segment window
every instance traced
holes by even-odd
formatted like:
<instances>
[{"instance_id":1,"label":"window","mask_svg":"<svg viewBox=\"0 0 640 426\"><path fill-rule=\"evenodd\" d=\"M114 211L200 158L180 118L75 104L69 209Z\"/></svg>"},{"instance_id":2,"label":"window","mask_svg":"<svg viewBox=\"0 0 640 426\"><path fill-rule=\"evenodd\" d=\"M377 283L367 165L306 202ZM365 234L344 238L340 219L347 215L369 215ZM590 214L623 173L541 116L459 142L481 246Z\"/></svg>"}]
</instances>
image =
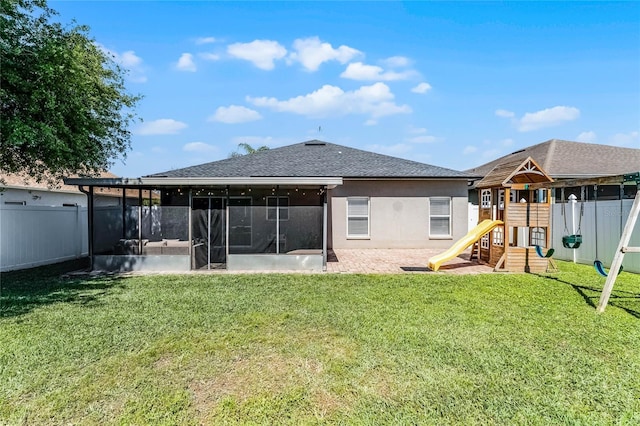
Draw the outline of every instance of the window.
<instances>
[{"instance_id":1,"label":"window","mask_svg":"<svg viewBox=\"0 0 640 426\"><path fill-rule=\"evenodd\" d=\"M369 215L370 211L369 204L369 197L354 197L347 199L347 237L356 238L369 238Z\"/></svg>"},{"instance_id":2,"label":"window","mask_svg":"<svg viewBox=\"0 0 640 426\"><path fill-rule=\"evenodd\" d=\"M494 228L493 235L493 245L496 246L504 246L504 228L501 226Z\"/></svg>"},{"instance_id":3,"label":"window","mask_svg":"<svg viewBox=\"0 0 640 426\"><path fill-rule=\"evenodd\" d=\"M505 204L505 191L501 189L501 190L498 191L498 202L499 210L504 210Z\"/></svg>"},{"instance_id":4,"label":"window","mask_svg":"<svg viewBox=\"0 0 640 426\"><path fill-rule=\"evenodd\" d=\"M541 227L534 227L531 231L531 244L535 246L545 247L546 243L546 229Z\"/></svg>"},{"instance_id":5,"label":"window","mask_svg":"<svg viewBox=\"0 0 640 426\"><path fill-rule=\"evenodd\" d=\"M429 199L430 203L429 233L430 237L451 237L451 198L446 197L434 197Z\"/></svg>"},{"instance_id":6,"label":"window","mask_svg":"<svg viewBox=\"0 0 640 426\"><path fill-rule=\"evenodd\" d=\"M277 196L268 196L267 199L267 220L272 221L276 221L276 208L279 208L279 221L285 221L289 219L289 197L285 196L275 197Z\"/></svg>"},{"instance_id":7,"label":"window","mask_svg":"<svg viewBox=\"0 0 640 426\"><path fill-rule=\"evenodd\" d=\"M491 208L491 190L489 189L484 189L482 190L481 191L481 208L486 209Z\"/></svg>"},{"instance_id":8,"label":"window","mask_svg":"<svg viewBox=\"0 0 640 426\"><path fill-rule=\"evenodd\" d=\"M489 247L489 236L490 235L486 234L481 238L481 248L484 249L488 249Z\"/></svg>"}]
</instances>

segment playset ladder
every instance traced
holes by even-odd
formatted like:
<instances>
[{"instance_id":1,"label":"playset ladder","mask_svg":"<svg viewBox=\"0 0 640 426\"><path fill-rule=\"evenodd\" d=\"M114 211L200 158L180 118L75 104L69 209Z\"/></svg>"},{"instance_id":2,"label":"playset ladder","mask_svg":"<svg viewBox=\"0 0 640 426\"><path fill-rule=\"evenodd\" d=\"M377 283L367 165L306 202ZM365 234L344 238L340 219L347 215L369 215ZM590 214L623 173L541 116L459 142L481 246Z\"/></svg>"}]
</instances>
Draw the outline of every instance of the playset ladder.
<instances>
[{"instance_id":1,"label":"playset ladder","mask_svg":"<svg viewBox=\"0 0 640 426\"><path fill-rule=\"evenodd\" d=\"M617 250L615 254L598 304L597 311L600 313L604 312L622 264L625 253L640 253L640 247L630 247L628 246L640 212L640 182L638 182L638 188L632 208L621 236Z\"/></svg>"}]
</instances>

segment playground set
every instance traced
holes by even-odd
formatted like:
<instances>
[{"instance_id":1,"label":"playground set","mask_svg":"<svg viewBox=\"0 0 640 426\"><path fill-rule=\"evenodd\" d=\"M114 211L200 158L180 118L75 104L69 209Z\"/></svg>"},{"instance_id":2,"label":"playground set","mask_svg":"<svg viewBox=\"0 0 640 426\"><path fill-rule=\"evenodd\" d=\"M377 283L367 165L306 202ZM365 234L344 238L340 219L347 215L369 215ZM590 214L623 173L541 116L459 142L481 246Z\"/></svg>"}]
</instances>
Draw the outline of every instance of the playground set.
<instances>
[{"instance_id":1,"label":"playground set","mask_svg":"<svg viewBox=\"0 0 640 426\"><path fill-rule=\"evenodd\" d=\"M506 163L497 166L477 184L480 200L478 225L446 251L429 259L428 267L436 272L443 263L457 256L465 250L472 246L471 258L476 257L494 267L494 271L539 273L558 271L552 256L555 250L550 247L551 217L551 188L583 187L593 185L597 227L597 185L621 184L621 201L625 184L636 184L635 199L620 238L610 269L607 271L598 257L597 229L595 230L596 256L593 265L597 273L607 279L596 311L603 312L606 307L617 277L622 270L622 262L626 253L640 253L640 247L630 247L629 243L640 213L640 172L629 174L603 177L555 181L530 157L522 161ZM562 243L565 248L576 249L583 243L580 225L575 233L569 234L566 223Z\"/></svg>"},{"instance_id":2,"label":"playground set","mask_svg":"<svg viewBox=\"0 0 640 426\"><path fill-rule=\"evenodd\" d=\"M549 184L554 180L530 157L522 161L505 163L497 166L477 184L480 202L479 211L479 225L447 251L430 259L428 267L436 272L442 263L455 257L472 245L472 256L494 267L494 271L515 272L547 272L555 270L556 266L550 254L541 251L548 248L550 243L550 198L551 193L549 189L530 189L531 184Z\"/></svg>"}]
</instances>

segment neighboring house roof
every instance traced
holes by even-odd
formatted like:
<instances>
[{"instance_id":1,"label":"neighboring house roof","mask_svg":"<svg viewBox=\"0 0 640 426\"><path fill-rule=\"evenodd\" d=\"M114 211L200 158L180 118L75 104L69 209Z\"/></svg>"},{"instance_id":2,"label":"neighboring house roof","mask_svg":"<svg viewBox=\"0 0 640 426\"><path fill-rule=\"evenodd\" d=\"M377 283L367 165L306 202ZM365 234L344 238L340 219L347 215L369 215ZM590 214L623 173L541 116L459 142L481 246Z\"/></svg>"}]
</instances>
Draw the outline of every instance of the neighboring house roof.
<instances>
[{"instance_id":1,"label":"neighboring house roof","mask_svg":"<svg viewBox=\"0 0 640 426\"><path fill-rule=\"evenodd\" d=\"M555 179L561 178L574 178L616 175L640 171L640 149L629 148L552 139L548 141L528 147L466 171L466 172L482 176L486 175L499 164L507 162L517 161L532 157L544 170L548 174Z\"/></svg>"},{"instance_id":2,"label":"neighboring house roof","mask_svg":"<svg viewBox=\"0 0 640 426\"><path fill-rule=\"evenodd\" d=\"M305 142L208 163L151 175L147 177L188 178L219 177L332 177L355 178L443 178L466 179L474 177L473 175L454 170L366 151L316 140Z\"/></svg>"},{"instance_id":3,"label":"neighboring house roof","mask_svg":"<svg viewBox=\"0 0 640 426\"><path fill-rule=\"evenodd\" d=\"M21 174L4 174L0 176L0 180L4 180L4 184L0 184L0 187L15 189L35 190L42 191L56 192L80 194L78 186L74 185L65 185L62 180L57 181L55 186L51 186L45 181L38 182L33 178L29 176ZM102 178L117 178L117 176L109 172L103 172L98 175Z\"/></svg>"},{"instance_id":4,"label":"neighboring house roof","mask_svg":"<svg viewBox=\"0 0 640 426\"><path fill-rule=\"evenodd\" d=\"M551 182L553 181L530 156L523 160L514 160L496 165L485 177L476 184L476 188L504 187L508 187L514 184L527 184L545 182Z\"/></svg>"}]
</instances>

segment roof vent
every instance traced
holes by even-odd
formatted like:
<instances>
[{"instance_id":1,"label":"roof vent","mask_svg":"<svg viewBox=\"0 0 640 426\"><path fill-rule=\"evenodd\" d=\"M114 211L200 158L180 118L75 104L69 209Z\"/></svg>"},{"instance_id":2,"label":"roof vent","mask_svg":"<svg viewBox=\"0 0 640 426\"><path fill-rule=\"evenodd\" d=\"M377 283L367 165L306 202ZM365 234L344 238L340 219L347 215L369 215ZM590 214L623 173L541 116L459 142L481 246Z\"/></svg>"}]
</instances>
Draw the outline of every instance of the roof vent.
<instances>
[{"instance_id":1,"label":"roof vent","mask_svg":"<svg viewBox=\"0 0 640 426\"><path fill-rule=\"evenodd\" d=\"M318 141L309 141L304 143L305 146L326 146L326 142Z\"/></svg>"},{"instance_id":2,"label":"roof vent","mask_svg":"<svg viewBox=\"0 0 640 426\"><path fill-rule=\"evenodd\" d=\"M511 155L517 154L525 151L525 149L523 149L515 151L510 154Z\"/></svg>"}]
</instances>

